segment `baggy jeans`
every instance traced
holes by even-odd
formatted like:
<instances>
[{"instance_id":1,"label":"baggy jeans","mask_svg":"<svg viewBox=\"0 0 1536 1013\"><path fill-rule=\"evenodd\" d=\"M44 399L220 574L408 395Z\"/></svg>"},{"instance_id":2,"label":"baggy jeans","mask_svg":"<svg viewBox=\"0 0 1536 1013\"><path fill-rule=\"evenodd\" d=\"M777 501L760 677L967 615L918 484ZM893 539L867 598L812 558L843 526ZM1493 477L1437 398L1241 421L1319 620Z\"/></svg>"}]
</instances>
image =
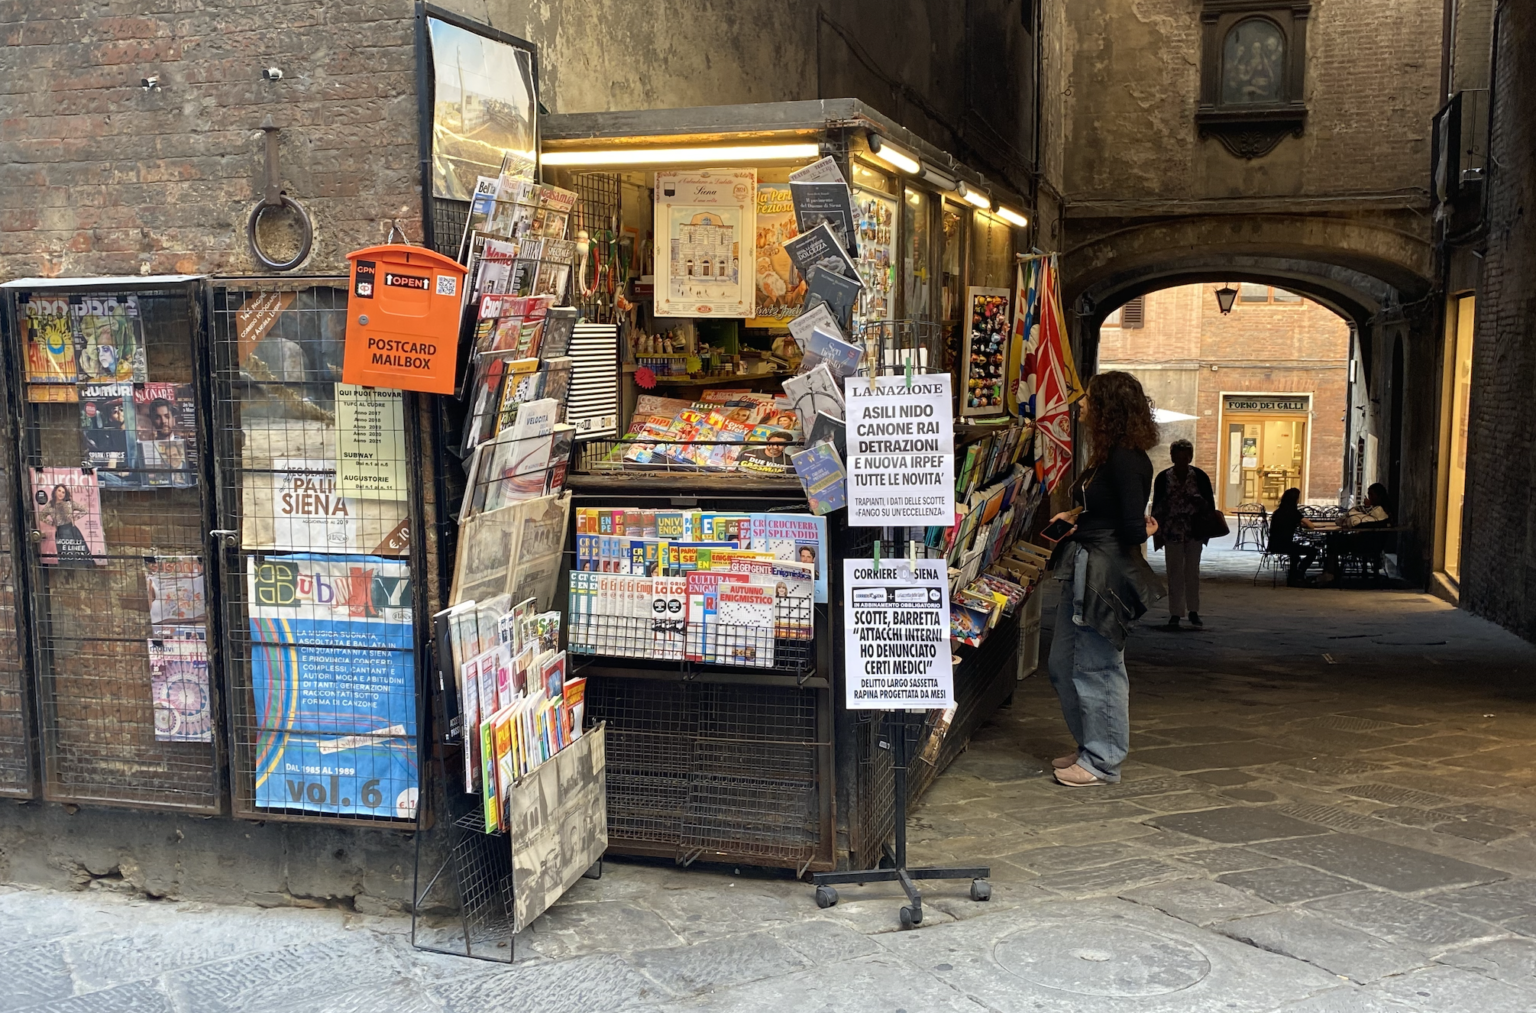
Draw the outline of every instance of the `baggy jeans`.
<instances>
[{"instance_id":1,"label":"baggy jeans","mask_svg":"<svg viewBox=\"0 0 1536 1013\"><path fill-rule=\"evenodd\" d=\"M1128 677L1124 663L1124 653L1090 626L1080 624L1074 604L1074 586L1082 580L1081 574L1062 581L1062 594L1057 608L1048 665L1050 680L1058 695L1066 724L1079 748L1077 764L1106 782L1119 782L1120 768L1129 750L1129 718Z\"/></svg>"},{"instance_id":2,"label":"baggy jeans","mask_svg":"<svg viewBox=\"0 0 1536 1013\"><path fill-rule=\"evenodd\" d=\"M1187 611L1198 613L1200 609L1200 595L1199 591L1200 565L1203 543L1198 539L1193 537L1182 541L1166 541L1165 546L1166 569L1169 588L1169 610L1172 617L1182 618Z\"/></svg>"}]
</instances>

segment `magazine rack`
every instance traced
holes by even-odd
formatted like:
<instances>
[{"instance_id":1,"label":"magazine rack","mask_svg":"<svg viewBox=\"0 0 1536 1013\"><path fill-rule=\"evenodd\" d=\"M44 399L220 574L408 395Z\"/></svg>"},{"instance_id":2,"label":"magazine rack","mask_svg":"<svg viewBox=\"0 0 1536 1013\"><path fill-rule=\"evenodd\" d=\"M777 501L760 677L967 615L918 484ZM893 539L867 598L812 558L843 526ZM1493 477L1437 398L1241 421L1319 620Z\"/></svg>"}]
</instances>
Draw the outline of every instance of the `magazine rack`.
<instances>
[{"instance_id":1,"label":"magazine rack","mask_svg":"<svg viewBox=\"0 0 1536 1013\"><path fill-rule=\"evenodd\" d=\"M635 473L641 474L690 473L730 474L752 480L778 478L797 479L788 455L804 447L804 441L663 441L630 437L621 439L597 439L584 442L572 470L584 474ZM773 470L743 463L746 457L766 454L768 447L776 448L784 463Z\"/></svg>"},{"instance_id":2,"label":"magazine rack","mask_svg":"<svg viewBox=\"0 0 1536 1013\"><path fill-rule=\"evenodd\" d=\"M456 817L450 823L447 851L422 887L423 834L417 834L415 895L412 912L412 946L427 951L507 963L515 960L515 937L554 904L579 878L601 878L602 858L608 842L606 808L606 727L599 723L512 786L506 805L508 831L486 832L478 800L456 790L439 763L439 785Z\"/></svg>"},{"instance_id":3,"label":"magazine rack","mask_svg":"<svg viewBox=\"0 0 1536 1013\"><path fill-rule=\"evenodd\" d=\"M972 880L970 898L980 903L991 899L991 885L986 881L990 874L990 867L928 867L909 869L907 865L905 825L906 821L908 756L909 710L887 712L887 730L890 741L878 744L883 748L891 748L893 755L895 819L894 824L894 851L888 846L881 846L886 855L879 868L857 871L814 873L813 879L816 903L821 909L833 906L840 900L835 886L881 882L899 882L909 902L898 911L902 929L909 929L921 923L923 917L921 892L916 882L920 880Z\"/></svg>"}]
</instances>

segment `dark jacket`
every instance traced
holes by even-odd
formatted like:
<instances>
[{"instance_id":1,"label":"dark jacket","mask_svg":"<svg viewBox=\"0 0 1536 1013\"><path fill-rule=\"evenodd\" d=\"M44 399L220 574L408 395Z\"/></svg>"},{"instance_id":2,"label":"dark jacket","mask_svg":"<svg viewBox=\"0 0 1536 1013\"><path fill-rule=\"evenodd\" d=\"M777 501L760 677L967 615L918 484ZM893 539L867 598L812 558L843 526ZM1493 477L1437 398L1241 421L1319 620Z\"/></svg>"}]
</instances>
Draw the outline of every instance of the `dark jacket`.
<instances>
[{"instance_id":1,"label":"dark jacket","mask_svg":"<svg viewBox=\"0 0 1536 1013\"><path fill-rule=\"evenodd\" d=\"M1154 548L1161 549L1166 541L1165 532L1169 526L1169 476L1173 469L1167 468L1157 474L1153 484L1151 514L1159 525L1159 531L1153 536ZM1194 473L1196 484L1202 503L1202 515L1195 521L1195 532L1200 532L1204 526L1204 519L1216 510L1213 487L1208 475L1202 470L1191 465L1190 470ZM1209 537L1196 534L1202 544L1208 543Z\"/></svg>"},{"instance_id":2,"label":"dark jacket","mask_svg":"<svg viewBox=\"0 0 1536 1013\"><path fill-rule=\"evenodd\" d=\"M1127 548L1111 531L1079 531L1054 561L1057 578L1064 581L1073 577L1078 553L1088 553L1082 620L1118 649L1122 649L1133 623L1148 611L1151 605L1166 596L1166 584L1153 572L1145 557L1143 544ZM1073 601L1064 597L1060 621L1072 622Z\"/></svg>"}]
</instances>

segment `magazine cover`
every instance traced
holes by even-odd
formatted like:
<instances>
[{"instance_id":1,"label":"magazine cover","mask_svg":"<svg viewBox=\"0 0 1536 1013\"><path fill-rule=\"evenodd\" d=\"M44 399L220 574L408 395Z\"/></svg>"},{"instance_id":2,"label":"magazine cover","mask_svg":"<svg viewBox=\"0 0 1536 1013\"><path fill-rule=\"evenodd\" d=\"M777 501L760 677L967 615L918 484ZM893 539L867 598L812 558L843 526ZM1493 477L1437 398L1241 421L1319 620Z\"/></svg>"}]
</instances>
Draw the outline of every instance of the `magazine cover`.
<instances>
[{"instance_id":1,"label":"magazine cover","mask_svg":"<svg viewBox=\"0 0 1536 1013\"><path fill-rule=\"evenodd\" d=\"M120 301L113 297L80 297L76 303L75 356L78 380L82 382L107 382L112 381L143 382L147 380L147 365L137 296L128 296Z\"/></svg>"},{"instance_id":2,"label":"magazine cover","mask_svg":"<svg viewBox=\"0 0 1536 1013\"><path fill-rule=\"evenodd\" d=\"M144 564L150 608L150 621L152 626L201 622L206 619L206 603L203 562L197 557L186 555L146 557Z\"/></svg>"},{"instance_id":3,"label":"magazine cover","mask_svg":"<svg viewBox=\"0 0 1536 1013\"><path fill-rule=\"evenodd\" d=\"M207 642L202 640L165 638L148 640L148 647L156 740L161 741L212 742L212 716Z\"/></svg>"},{"instance_id":4,"label":"magazine cover","mask_svg":"<svg viewBox=\"0 0 1536 1013\"><path fill-rule=\"evenodd\" d=\"M411 584L407 563L373 556L303 554L247 558L252 684L259 729L255 763L256 806L395 816L405 807L414 812L417 786L415 753L416 713Z\"/></svg>"},{"instance_id":5,"label":"magazine cover","mask_svg":"<svg viewBox=\"0 0 1536 1013\"><path fill-rule=\"evenodd\" d=\"M790 190L787 185L760 183L757 192L755 257L755 318L747 321L747 327L782 326L799 315L804 302L805 284L783 244L798 234Z\"/></svg>"},{"instance_id":6,"label":"magazine cover","mask_svg":"<svg viewBox=\"0 0 1536 1013\"><path fill-rule=\"evenodd\" d=\"M133 399L139 468L145 485L151 487L189 487L195 483L195 467L197 460L197 411L191 383L145 383L133 386Z\"/></svg>"},{"instance_id":7,"label":"magazine cover","mask_svg":"<svg viewBox=\"0 0 1536 1013\"><path fill-rule=\"evenodd\" d=\"M31 469L31 485L36 527L41 536L38 546L40 562L44 565L93 567L106 558L106 549L101 517L100 493L96 472L85 469L49 467Z\"/></svg>"},{"instance_id":8,"label":"magazine cover","mask_svg":"<svg viewBox=\"0 0 1536 1013\"><path fill-rule=\"evenodd\" d=\"M30 384L73 384L78 380L75 359L74 332L69 298L64 297L43 297L33 296L20 306L20 322L26 357L26 382Z\"/></svg>"},{"instance_id":9,"label":"magazine cover","mask_svg":"<svg viewBox=\"0 0 1536 1013\"><path fill-rule=\"evenodd\" d=\"M825 516L768 513L752 515L752 550L757 551L769 551L774 553L775 558L793 560L814 566L815 579L815 600L819 603L827 603L828 586L825 562L828 526Z\"/></svg>"},{"instance_id":10,"label":"magazine cover","mask_svg":"<svg viewBox=\"0 0 1536 1013\"><path fill-rule=\"evenodd\" d=\"M835 447L830 443L818 443L792 453L791 458L813 514L823 516L846 506L846 474Z\"/></svg>"},{"instance_id":11,"label":"magazine cover","mask_svg":"<svg viewBox=\"0 0 1536 1013\"><path fill-rule=\"evenodd\" d=\"M82 383L79 387L80 416L87 463L98 470L101 486L108 488L137 487L139 476L132 471L136 446L130 422L134 390L132 383Z\"/></svg>"},{"instance_id":12,"label":"magazine cover","mask_svg":"<svg viewBox=\"0 0 1536 1013\"><path fill-rule=\"evenodd\" d=\"M755 169L658 171L655 182L655 232L663 246L656 253L655 313L666 317L748 317L753 316L755 284L742 255L753 252L757 185Z\"/></svg>"}]
</instances>

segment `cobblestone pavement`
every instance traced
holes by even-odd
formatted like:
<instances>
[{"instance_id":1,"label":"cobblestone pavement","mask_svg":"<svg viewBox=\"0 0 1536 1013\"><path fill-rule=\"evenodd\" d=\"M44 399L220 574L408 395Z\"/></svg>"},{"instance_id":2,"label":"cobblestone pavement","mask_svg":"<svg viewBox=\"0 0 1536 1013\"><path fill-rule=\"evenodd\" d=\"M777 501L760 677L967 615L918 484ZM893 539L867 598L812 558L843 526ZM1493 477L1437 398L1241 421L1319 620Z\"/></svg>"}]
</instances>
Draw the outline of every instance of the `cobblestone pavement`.
<instances>
[{"instance_id":1,"label":"cobblestone pavement","mask_svg":"<svg viewBox=\"0 0 1536 1013\"><path fill-rule=\"evenodd\" d=\"M1139 630L1131 644L1134 745L1121 785L1069 790L1048 782L1044 762L1068 746L1047 680L1032 677L934 786L911 820L915 861L991 862L996 895L986 905L969 901L963 884L932 885L920 929L897 930L898 893L884 887L846 888L839 906L818 911L808 886L778 874L609 862L602 880L584 881L518 940L519 962L511 967L413 951L407 921L332 910L267 910L158 902L101 893L0 892L0 1010L361 1013L505 1009L542 1013L793 1010L1116 1013L1206 1010L1243 1013L1525 1013L1536 1008L1536 755L1536 705L1499 694L1496 688L1536 674L1536 648L1426 596L1404 592L1285 589L1250 583L1256 555L1214 552L1201 634Z\"/></svg>"}]
</instances>

